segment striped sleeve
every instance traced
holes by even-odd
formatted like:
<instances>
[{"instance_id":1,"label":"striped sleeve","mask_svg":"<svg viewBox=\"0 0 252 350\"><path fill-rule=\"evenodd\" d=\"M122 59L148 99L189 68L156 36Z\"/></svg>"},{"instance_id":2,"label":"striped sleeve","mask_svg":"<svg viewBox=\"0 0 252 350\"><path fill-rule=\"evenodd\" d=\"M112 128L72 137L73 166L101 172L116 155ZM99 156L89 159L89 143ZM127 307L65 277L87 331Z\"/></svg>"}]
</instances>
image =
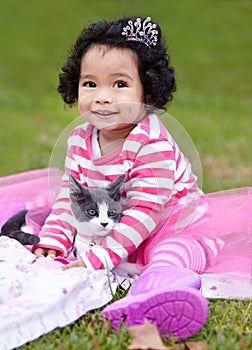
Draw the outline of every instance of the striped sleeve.
<instances>
[{"instance_id":1,"label":"striped sleeve","mask_svg":"<svg viewBox=\"0 0 252 350\"><path fill-rule=\"evenodd\" d=\"M65 162L65 172L62 178L62 182L60 191L54 204L51 213L46 220L39 235L40 237L40 243L34 246L33 250L40 247L56 250L60 255L67 256L73 245L73 241L75 230L72 213L70 206L69 187L69 175L70 171L79 181L81 176L79 169L79 160L82 159L82 163L84 163L86 158L83 156L87 153L85 127L81 126L72 131L68 139L68 147Z\"/></svg>"}]
</instances>

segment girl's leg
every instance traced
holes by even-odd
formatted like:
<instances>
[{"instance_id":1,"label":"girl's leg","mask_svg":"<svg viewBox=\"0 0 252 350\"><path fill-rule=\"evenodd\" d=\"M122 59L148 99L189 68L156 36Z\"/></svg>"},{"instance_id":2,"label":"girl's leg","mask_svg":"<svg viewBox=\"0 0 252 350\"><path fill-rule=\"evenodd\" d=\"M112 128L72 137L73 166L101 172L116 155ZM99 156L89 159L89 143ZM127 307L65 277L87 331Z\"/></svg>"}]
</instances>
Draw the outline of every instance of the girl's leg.
<instances>
[{"instance_id":1,"label":"girl's leg","mask_svg":"<svg viewBox=\"0 0 252 350\"><path fill-rule=\"evenodd\" d=\"M201 244L196 240L194 240L176 236L177 237L168 237L159 241L154 242L149 245L147 245L144 251L144 259L146 267L164 266L177 266L190 269L195 272L200 273L204 271L206 267L207 260L205 251Z\"/></svg>"},{"instance_id":2,"label":"girl's leg","mask_svg":"<svg viewBox=\"0 0 252 350\"><path fill-rule=\"evenodd\" d=\"M197 273L203 273L207 267L213 266L216 262L217 257L220 251L222 250L224 243L220 238L210 238L204 237L198 240L177 235L172 237L162 237L161 239L157 237L146 244L142 252L142 256L139 257L139 261L144 265L144 269L151 267L164 265L185 267Z\"/></svg>"}]
</instances>

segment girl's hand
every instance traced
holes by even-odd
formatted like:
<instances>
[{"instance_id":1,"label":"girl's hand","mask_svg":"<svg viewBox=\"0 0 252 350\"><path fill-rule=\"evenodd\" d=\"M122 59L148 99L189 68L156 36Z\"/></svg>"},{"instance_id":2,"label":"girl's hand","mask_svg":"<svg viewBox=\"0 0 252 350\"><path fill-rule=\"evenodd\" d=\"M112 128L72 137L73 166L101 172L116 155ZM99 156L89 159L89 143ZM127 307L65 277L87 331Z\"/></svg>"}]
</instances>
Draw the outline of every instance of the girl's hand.
<instances>
[{"instance_id":1,"label":"girl's hand","mask_svg":"<svg viewBox=\"0 0 252 350\"><path fill-rule=\"evenodd\" d=\"M62 269L62 270L66 271L65 270L76 267L82 267L86 268L86 266L83 261L82 259L77 259L79 260L76 260L68 264L63 266Z\"/></svg>"},{"instance_id":2,"label":"girl's hand","mask_svg":"<svg viewBox=\"0 0 252 350\"><path fill-rule=\"evenodd\" d=\"M40 257L51 256L49 257L55 258L57 254L56 250L48 249L40 248L36 248L38 249L35 249L33 253L39 258Z\"/></svg>"}]
</instances>

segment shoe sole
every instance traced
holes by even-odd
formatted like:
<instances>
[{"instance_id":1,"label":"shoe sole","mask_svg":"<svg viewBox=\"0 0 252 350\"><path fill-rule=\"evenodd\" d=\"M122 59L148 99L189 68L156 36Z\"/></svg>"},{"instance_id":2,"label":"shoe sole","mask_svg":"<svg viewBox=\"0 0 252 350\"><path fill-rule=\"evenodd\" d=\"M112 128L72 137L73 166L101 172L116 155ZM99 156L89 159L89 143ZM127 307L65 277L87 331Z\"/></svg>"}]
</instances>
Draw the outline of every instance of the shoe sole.
<instances>
[{"instance_id":1,"label":"shoe sole","mask_svg":"<svg viewBox=\"0 0 252 350\"><path fill-rule=\"evenodd\" d=\"M129 326L140 324L143 324L145 319L149 320L152 323L156 324L161 334L166 338L170 336L174 336L181 340L183 340L198 332L205 322L208 315L208 307L206 299L202 296L200 292L190 287L172 288L168 290L159 290L137 296L128 296L110 305L103 310L102 314L111 321L112 325L117 329L122 322Z\"/></svg>"}]
</instances>

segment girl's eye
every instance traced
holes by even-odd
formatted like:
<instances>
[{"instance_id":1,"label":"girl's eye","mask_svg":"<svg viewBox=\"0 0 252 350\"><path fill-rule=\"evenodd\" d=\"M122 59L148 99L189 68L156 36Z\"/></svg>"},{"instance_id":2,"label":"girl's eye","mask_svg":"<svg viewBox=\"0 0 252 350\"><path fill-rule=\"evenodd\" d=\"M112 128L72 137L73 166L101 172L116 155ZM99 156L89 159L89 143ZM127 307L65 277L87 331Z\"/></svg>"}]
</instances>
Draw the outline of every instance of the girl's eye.
<instances>
[{"instance_id":1,"label":"girl's eye","mask_svg":"<svg viewBox=\"0 0 252 350\"><path fill-rule=\"evenodd\" d=\"M114 87L117 88L123 88L128 86L126 82L122 81L117 81L116 83L115 81Z\"/></svg>"},{"instance_id":2,"label":"girl's eye","mask_svg":"<svg viewBox=\"0 0 252 350\"><path fill-rule=\"evenodd\" d=\"M84 82L83 85L84 86L90 88L95 88L96 86L96 84L95 83L91 81L86 81L88 82Z\"/></svg>"},{"instance_id":3,"label":"girl's eye","mask_svg":"<svg viewBox=\"0 0 252 350\"><path fill-rule=\"evenodd\" d=\"M117 215L117 211L115 210L111 210L108 212L108 216L111 217L115 217Z\"/></svg>"},{"instance_id":4,"label":"girl's eye","mask_svg":"<svg viewBox=\"0 0 252 350\"><path fill-rule=\"evenodd\" d=\"M88 215L92 217L96 216L97 215L97 211L94 209L88 209L87 212Z\"/></svg>"}]
</instances>

